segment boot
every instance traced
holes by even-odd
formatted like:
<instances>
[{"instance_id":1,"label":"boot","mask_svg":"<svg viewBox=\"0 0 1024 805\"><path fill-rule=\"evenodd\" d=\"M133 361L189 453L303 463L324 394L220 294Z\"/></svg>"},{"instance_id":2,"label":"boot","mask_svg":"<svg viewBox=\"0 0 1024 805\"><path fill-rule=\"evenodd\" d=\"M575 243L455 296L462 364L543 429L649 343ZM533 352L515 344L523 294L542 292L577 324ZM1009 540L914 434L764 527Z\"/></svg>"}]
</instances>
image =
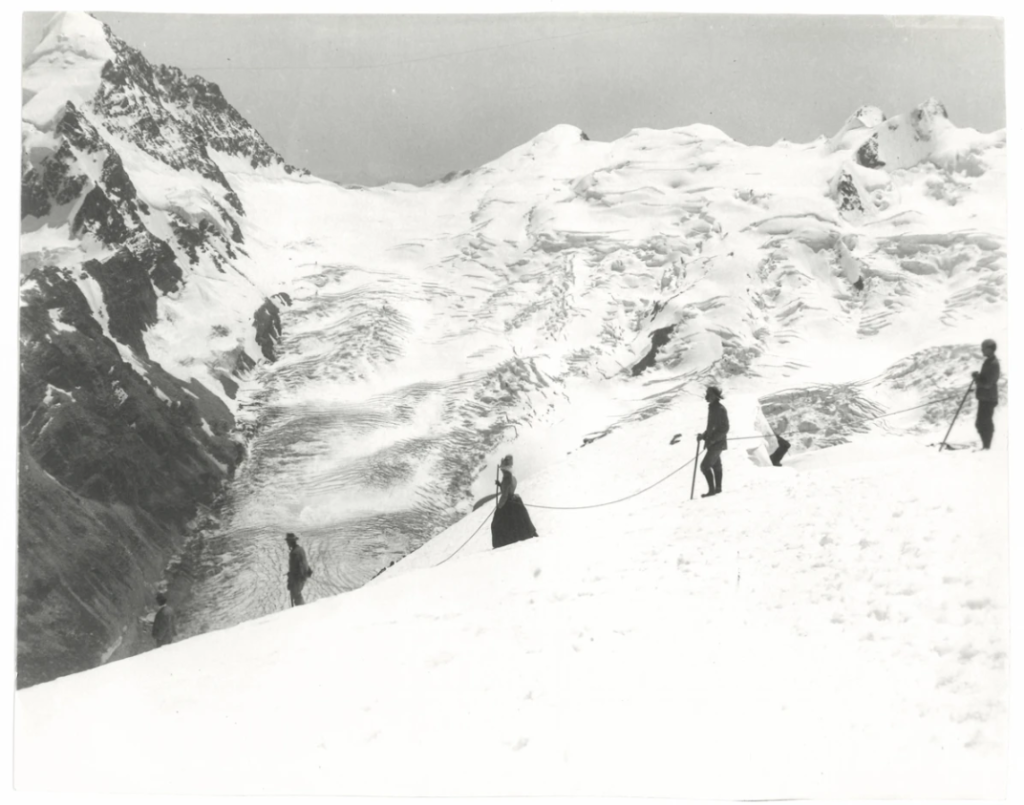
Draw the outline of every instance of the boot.
<instances>
[{"instance_id":1,"label":"boot","mask_svg":"<svg viewBox=\"0 0 1024 805\"><path fill-rule=\"evenodd\" d=\"M719 495L722 491L722 483L723 471L720 465L713 468L713 474L715 483L714 486L714 493Z\"/></svg>"}]
</instances>

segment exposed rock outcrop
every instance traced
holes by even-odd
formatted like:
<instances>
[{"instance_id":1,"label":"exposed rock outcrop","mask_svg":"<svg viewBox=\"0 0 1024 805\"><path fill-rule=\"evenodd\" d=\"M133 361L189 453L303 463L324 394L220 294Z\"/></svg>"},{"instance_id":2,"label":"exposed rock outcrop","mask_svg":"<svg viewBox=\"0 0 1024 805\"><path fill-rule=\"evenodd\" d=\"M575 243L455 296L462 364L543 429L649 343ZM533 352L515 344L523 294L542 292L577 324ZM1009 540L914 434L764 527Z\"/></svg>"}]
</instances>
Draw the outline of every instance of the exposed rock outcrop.
<instances>
[{"instance_id":1,"label":"exposed rock outcrop","mask_svg":"<svg viewBox=\"0 0 1024 805\"><path fill-rule=\"evenodd\" d=\"M288 165L226 100L216 85L172 67L155 66L88 14L64 13L53 19L26 69L22 164L22 220L25 233L64 229L73 244L55 256L47 246L23 255L20 406L22 482L19 501L19 686L95 665L134 625L150 584L160 576L200 504L210 504L243 456L229 403L237 392L239 379L255 365L246 348L272 360L282 326L275 303L262 297L232 264L244 254L243 207L217 159L244 160L252 169L304 173ZM250 332L223 339L224 352L204 354L206 385L190 373L174 376L155 360L147 339L154 328L172 320L188 286L211 272L229 274L252 300ZM145 186L161 173L169 180Z\"/></svg>"}]
</instances>

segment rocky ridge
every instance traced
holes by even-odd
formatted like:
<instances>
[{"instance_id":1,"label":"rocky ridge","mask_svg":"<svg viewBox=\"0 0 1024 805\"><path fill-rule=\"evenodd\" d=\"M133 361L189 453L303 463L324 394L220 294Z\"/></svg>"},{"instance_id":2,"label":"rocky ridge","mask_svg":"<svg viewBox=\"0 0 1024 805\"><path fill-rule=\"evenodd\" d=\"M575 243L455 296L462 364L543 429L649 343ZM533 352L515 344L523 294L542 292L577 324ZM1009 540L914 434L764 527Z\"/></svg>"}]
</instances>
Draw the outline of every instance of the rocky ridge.
<instances>
[{"instance_id":1,"label":"rocky ridge","mask_svg":"<svg viewBox=\"0 0 1024 805\"><path fill-rule=\"evenodd\" d=\"M172 67L155 66L89 15L68 13L55 16L26 71L26 105L23 119L20 440L23 481L19 514L19 685L29 684L96 664L114 645L130 643L150 591L201 505L209 505L244 455L244 445L235 433L231 397L257 358L273 360L280 335L279 296L262 293L244 274L243 207L217 162L227 157L243 160L255 171L273 169L298 177L306 173L287 164L224 98L217 86ZM173 318L175 306L211 275L224 276L249 303L248 320L213 306L211 325L225 346L192 356L203 371L162 364L167 348L153 350L152 329ZM188 193L160 192L144 183L153 174L199 176L185 184ZM60 499L66 522L56 527L53 507L39 504L46 497Z\"/></svg>"}]
</instances>

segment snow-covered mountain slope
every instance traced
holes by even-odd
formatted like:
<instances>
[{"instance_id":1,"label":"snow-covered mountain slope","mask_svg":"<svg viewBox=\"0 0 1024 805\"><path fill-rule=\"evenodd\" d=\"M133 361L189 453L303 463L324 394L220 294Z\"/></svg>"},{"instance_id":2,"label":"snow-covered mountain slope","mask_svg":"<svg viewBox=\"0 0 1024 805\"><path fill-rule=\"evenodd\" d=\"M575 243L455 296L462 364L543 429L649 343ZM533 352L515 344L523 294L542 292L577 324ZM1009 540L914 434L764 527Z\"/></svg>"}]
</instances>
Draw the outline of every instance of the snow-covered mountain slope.
<instances>
[{"instance_id":1,"label":"snow-covered mountain slope","mask_svg":"<svg viewBox=\"0 0 1024 805\"><path fill-rule=\"evenodd\" d=\"M24 791L484 796L499 795L648 796L709 799L823 798L994 799L1003 795L1006 764L1008 625L1006 442L998 438L992 453L934 452L914 438L880 435L795 457L782 468L756 467L736 444L726 453L726 494L689 503L689 468L622 504L575 511L543 509L546 504L583 505L606 501L655 483L685 463L690 442L671 447L663 437L686 412L666 410L545 467L524 468L519 485L542 537L491 551L485 509L472 513L364 588L22 691L16 697L16 784Z\"/></svg>"},{"instance_id":2,"label":"snow-covered mountain slope","mask_svg":"<svg viewBox=\"0 0 1024 805\"><path fill-rule=\"evenodd\" d=\"M763 414L800 450L835 444L872 429L912 431L951 418L977 358L980 339L1005 335L1004 153L1001 135L978 135L974 144L990 169L973 178L930 162L890 173L857 165L855 145L840 151L828 142L758 148L743 147L712 127L690 126L666 132L637 131L614 143L594 143L572 126L558 126L485 166L431 186L349 190L229 175L254 224L286 210L285 219L246 238L304 268L307 277L287 289L294 304L282 313L281 358L260 367L241 393L243 426L253 434L250 458L227 497L219 527L207 529L182 571L193 599L183 614L187 634L227 626L286 605L279 578L281 533L298 529L322 571L311 585L316 597L352 589L460 516L493 488L491 462L510 449L535 468L671 406L686 412L677 429L702 427L704 382L722 383L730 400L760 398ZM955 205L923 190L943 182L963 184ZM873 189L854 210L857 188L836 180L847 173ZM869 419L934 400L940 403L895 418Z\"/></svg>"},{"instance_id":3,"label":"snow-covered mountain slope","mask_svg":"<svg viewBox=\"0 0 1024 805\"><path fill-rule=\"evenodd\" d=\"M721 383L731 409L760 433L776 428L802 453L880 429L924 436L955 410L984 336L998 339L1005 374L1009 369L1006 335L1005 135L957 128L935 100L894 119L865 106L831 138L751 148L702 123L661 131L639 129L612 143L594 142L572 125L558 126L485 165L424 187L343 188L290 169L207 81L151 64L86 14L57 16L26 72L23 120L23 473L39 482L22 493L19 620L22 658L43 657L28 677L34 682L86 665L138 649L137 622L161 563L182 545L185 520L206 503L169 580L186 637L270 613L288 603L281 579L281 532L298 531L318 571L309 589L312 599L351 590L467 513L476 499L492 491L492 461L511 449L527 476L671 411L673 432L702 429L704 382ZM80 513L56 530L46 500ZM146 554L125 535L142 531L157 548ZM934 400L936 405L883 420L869 418ZM72 612L77 643L62 635ZM764 462L764 446L752 442L752 460Z\"/></svg>"},{"instance_id":4,"label":"snow-covered mountain slope","mask_svg":"<svg viewBox=\"0 0 1024 805\"><path fill-rule=\"evenodd\" d=\"M95 664L133 626L147 596L146 584L159 578L198 503L210 503L245 452L234 431L232 398L242 377L261 355L272 357L279 326L279 302L250 258L238 221L245 214L220 165L270 176L300 176L278 156L223 98L216 86L172 68L154 67L90 15L67 13L55 15L24 71L22 138L21 382L20 395L22 475L33 480L20 491L19 648L22 684Z\"/></svg>"}]
</instances>

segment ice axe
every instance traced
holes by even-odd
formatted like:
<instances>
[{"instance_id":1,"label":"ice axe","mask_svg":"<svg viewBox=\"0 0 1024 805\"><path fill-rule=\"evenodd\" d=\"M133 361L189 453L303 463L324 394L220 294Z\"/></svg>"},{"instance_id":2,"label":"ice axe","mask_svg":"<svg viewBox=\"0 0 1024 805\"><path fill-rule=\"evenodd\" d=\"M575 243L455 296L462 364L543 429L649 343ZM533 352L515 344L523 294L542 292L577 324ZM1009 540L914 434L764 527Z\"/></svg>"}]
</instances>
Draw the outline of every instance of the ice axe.
<instances>
[{"instance_id":1,"label":"ice axe","mask_svg":"<svg viewBox=\"0 0 1024 805\"><path fill-rule=\"evenodd\" d=\"M473 507L473 511L477 510L490 501L495 499L497 496L497 494L491 494L482 498L475 503Z\"/></svg>"},{"instance_id":2,"label":"ice axe","mask_svg":"<svg viewBox=\"0 0 1024 805\"><path fill-rule=\"evenodd\" d=\"M939 445L939 451L941 452L946 446L946 442L949 436L957 418L969 395L974 385L975 381L973 377L956 411L944 438Z\"/></svg>"},{"instance_id":3,"label":"ice axe","mask_svg":"<svg viewBox=\"0 0 1024 805\"><path fill-rule=\"evenodd\" d=\"M681 438L681 434L675 434L670 441L670 445L674 445L678 443Z\"/></svg>"},{"instance_id":4,"label":"ice axe","mask_svg":"<svg viewBox=\"0 0 1024 805\"><path fill-rule=\"evenodd\" d=\"M694 466L693 475L691 483L691 501L693 500L695 488L695 483L697 468L697 459L699 458L701 447L701 437L699 434L697 438L697 443L694 461Z\"/></svg>"}]
</instances>

